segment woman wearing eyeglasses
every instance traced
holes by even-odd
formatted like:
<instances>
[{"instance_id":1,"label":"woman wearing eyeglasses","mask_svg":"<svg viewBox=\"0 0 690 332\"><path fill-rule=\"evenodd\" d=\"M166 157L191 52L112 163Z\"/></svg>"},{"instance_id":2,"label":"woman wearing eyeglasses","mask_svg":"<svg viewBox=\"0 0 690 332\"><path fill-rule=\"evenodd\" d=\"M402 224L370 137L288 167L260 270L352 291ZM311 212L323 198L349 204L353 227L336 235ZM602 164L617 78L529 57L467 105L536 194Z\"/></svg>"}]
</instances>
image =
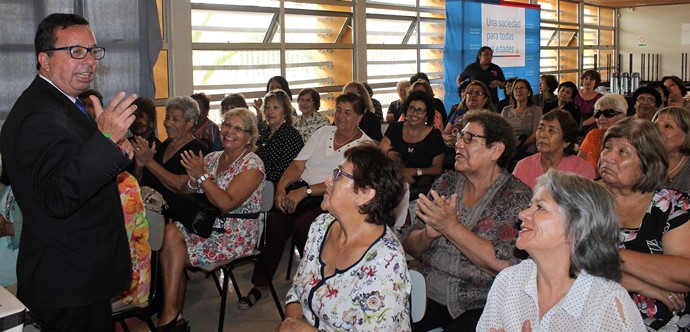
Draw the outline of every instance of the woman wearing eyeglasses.
<instances>
[{"instance_id":1,"label":"woman wearing eyeglasses","mask_svg":"<svg viewBox=\"0 0 690 332\"><path fill-rule=\"evenodd\" d=\"M426 194L430 188L435 176L441 173L445 149L440 131L430 125L434 115L433 98L424 91L412 91L408 96L404 104L408 106L405 113L407 121L390 124L381 142L380 147L383 152L395 154L402 162L405 179L410 185L410 199L414 201L419 193Z\"/></svg>"},{"instance_id":2,"label":"woman wearing eyeglasses","mask_svg":"<svg viewBox=\"0 0 690 332\"><path fill-rule=\"evenodd\" d=\"M464 115L469 111L486 110L492 111L493 107L488 87L483 82L476 80L472 80L466 87L463 92L462 100L455 111L451 115L448 123L445 127L443 133L446 144L450 146L454 146L456 133L453 132L453 127L461 126Z\"/></svg>"},{"instance_id":3,"label":"woman wearing eyeglasses","mask_svg":"<svg viewBox=\"0 0 690 332\"><path fill-rule=\"evenodd\" d=\"M596 120L597 127L589 132L583 141L578 153L579 157L589 162L596 170L598 163L602 146L602 139L607 129L616 123L626 118L627 110L628 106L627 102L623 96L616 94L608 94L598 99L595 105L595 110L593 116Z\"/></svg>"},{"instance_id":4,"label":"woman wearing eyeglasses","mask_svg":"<svg viewBox=\"0 0 690 332\"><path fill-rule=\"evenodd\" d=\"M635 112L634 118L639 119L643 119L651 121L657 111L662 104L662 100L660 95L657 90L648 86L644 86L639 88L634 92L632 97L635 102L634 106Z\"/></svg>"},{"instance_id":5,"label":"woman wearing eyeglasses","mask_svg":"<svg viewBox=\"0 0 690 332\"><path fill-rule=\"evenodd\" d=\"M406 252L421 261L419 269L426 279L428 300L425 317L413 326L413 330L425 331L441 326L450 331L474 331L485 304L488 292L495 275L505 268L519 262L514 253L519 211L528 207L532 192L530 188L505 169L515 152L516 140L512 128L504 118L494 112L484 111L473 111L464 116L465 127L459 132L456 145L455 172L444 173L434 184L428 196L420 195L417 201L418 212L413 224L404 232L403 241Z\"/></svg>"},{"instance_id":6,"label":"woman wearing eyeglasses","mask_svg":"<svg viewBox=\"0 0 690 332\"><path fill-rule=\"evenodd\" d=\"M403 175L398 163L389 158L373 145L365 144L348 149L345 153L345 159L326 180L324 198L321 207L328 212L319 216L310 227L304 255L287 296L286 317L278 331L410 331L409 297L411 288L404 251L391 227L395 219L394 210L403 195L404 187L402 179Z\"/></svg>"},{"instance_id":7,"label":"woman wearing eyeglasses","mask_svg":"<svg viewBox=\"0 0 690 332\"><path fill-rule=\"evenodd\" d=\"M313 133L320 128L324 126L330 125L329 120L324 116L318 113L320 106L320 96L319 92L311 88L306 88L301 90L298 96L298 105L299 109L302 114L298 116L298 118L294 126L300 134L304 142L307 142Z\"/></svg>"}]
</instances>

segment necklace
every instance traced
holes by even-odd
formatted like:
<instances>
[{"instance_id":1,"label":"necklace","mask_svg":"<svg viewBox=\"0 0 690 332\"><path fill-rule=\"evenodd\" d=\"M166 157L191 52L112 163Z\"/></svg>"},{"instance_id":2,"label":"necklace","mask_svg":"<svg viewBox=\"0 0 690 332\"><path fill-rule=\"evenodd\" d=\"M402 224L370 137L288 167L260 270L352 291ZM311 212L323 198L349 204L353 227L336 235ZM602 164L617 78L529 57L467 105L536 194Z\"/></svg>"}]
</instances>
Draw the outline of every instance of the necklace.
<instances>
[{"instance_id":1,"label":"necklace","mask_svg":"<svg viewBox=\"0 0 690 332\"><path fill-rule=\"evenodd\" d=\"M411 154L412 152L413 154L414 150L416 143L408 143L408 145L407 152Z\"/></svg>"},{"instance_id":2,"label":"necklace","mask_svg":"<svg viewBox=\"0 0 690 332\"><path fill-rule=\"evenodd\" d=\"M335 138L336 135L334 133L334 141L335 145L339 145L342 146L348 143L357 135L358 131L359 130L355 130L355 131L351 137L347 139L344 143L338 143L338 142Z\"/></svg>"},{"instance_id":3,"label":"necklace","mask_svg":"<svg viewBox=\"0 0 690 332\"><path fill-rule=\"evenodd\" d=\"M226 166L226 170L228 168L240 159L244 154L247 150L247 148L245 148L241 154L231 163Z\"/></svg>"},{"instance_id":4,"label":"necklace","mask_svg":"<svg viewBox=\"0 0 690 332\"><path fill-rule=\"evenodd\" d=\"M684 160L686 156L684 153L681 159L678 163L672 170L668 171L669 176L671 174L678 169Z\"/></svg>"}]
</instances>

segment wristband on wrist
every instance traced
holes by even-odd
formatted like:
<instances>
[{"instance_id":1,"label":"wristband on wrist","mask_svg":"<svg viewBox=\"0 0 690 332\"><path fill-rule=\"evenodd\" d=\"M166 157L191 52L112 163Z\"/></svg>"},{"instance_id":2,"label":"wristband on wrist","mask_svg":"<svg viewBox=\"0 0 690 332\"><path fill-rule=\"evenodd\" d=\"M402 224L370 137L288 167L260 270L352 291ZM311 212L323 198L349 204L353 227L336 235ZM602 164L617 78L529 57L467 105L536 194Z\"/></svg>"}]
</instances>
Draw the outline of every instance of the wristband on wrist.
<instances>
[{"instance_id":1,"label":"wristband on wrist","mask_svg":"<svg viewBox=\"0 0 690 332\"><path fill-rule=\"evenodd\" d=\"M206 173L204 174L198 178L197 183L198 186L201 186L201 184L212 176L210 173Z\"/></svg>"},{"instance_id":2,"label":"wristband on wrist","mask_svg":"<svg viewBox=\"0 0 690 332\"><path fill-rule=\"evenodd\" d=\"M198 188L198 186L195 187L193 186L192 185L191 179L190 178L187 182L187 188L191 190L192 191L197 190Z\"/></svg>"}]
</instances>

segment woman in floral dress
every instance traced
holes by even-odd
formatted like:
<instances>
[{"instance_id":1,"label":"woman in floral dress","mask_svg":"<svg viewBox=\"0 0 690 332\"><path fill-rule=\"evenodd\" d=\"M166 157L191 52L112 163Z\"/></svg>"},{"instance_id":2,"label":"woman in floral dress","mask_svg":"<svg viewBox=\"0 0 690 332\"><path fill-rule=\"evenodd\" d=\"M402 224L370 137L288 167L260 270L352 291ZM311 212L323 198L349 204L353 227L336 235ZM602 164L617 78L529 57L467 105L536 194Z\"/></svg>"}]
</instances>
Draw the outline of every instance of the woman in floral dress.
<instances>
[{"instance_id":1,"label":"woman in floral dress","mask_svg":"<svg viewBox=\"0 0 690 332\"><path fill-rule=\"evenodd\" d=\"M646 120L626 119L609 128L604 136L602 153L599 162L599 172L603 184L613 195L618 217L623 276L621 283L630 293L642 316L644 322L650 330L679 331L688 331L690 324L690 309L686 304L690 287L690 216L690 196L686 193L664 188L668 177L668 163L663 137L654 124Z\"/></svg>"},{"instance_id":2,"label":"woman in floral dress","mask_svg":"<svg viewBox=\"0 0 690 332\"><path fill-rule=\"evenodd\" d=\"M186 266L199 266L249 253L255 248L259 234L258 213L261 209L264 174L264 166L259 157L253 153L258 136L255 116L245 109L234 109L226 112L221 128L222 151L213 152L205 156L188 151L183 152L182 163L190 179L187 185L188 191L204 193L209 200L225 214L223 218L216 218L211 236L206 239L190 232L180 223L176 222L166 225L164 245L161 252L164 299L159 321L162 330L186 330L187 324L182 315L186 285L184 270Z\"/></svg>"},{"instance_id":3,"label":"woman in floral dress","mask_svg":"<svg viewBox=\"0 0 690 332\"><path fill-rule=\"evenodd\" d=\"M345 151L345 161L333 171L333 176L326 181L327 188L321 208L329 212L319 216L311 226L305 249L305 253L287 296L286 317L280 327L280 331L362 331L410 331L409 297L411 288L404 250L390 227L395 219L394 210L403 195L402 171L397 164L372 145L360 145Z\"/></svg>"}]
</instances>

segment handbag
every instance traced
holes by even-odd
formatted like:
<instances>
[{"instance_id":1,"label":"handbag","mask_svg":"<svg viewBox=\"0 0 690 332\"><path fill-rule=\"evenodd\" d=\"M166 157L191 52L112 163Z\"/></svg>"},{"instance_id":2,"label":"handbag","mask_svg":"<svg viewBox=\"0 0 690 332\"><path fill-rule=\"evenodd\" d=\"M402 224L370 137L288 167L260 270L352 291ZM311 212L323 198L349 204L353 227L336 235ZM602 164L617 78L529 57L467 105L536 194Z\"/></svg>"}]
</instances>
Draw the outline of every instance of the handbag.
<instances>
[{"instance_id":1,"label":"handbag","mask_svg":"<svg viewBox=\"0 0 690 332\"><path fill-rule=\"evenodd\" d=\"M209 238L213 232L223 234L227 232L224 226L225 218L250 219L255 219L259 217L260 212L250 213L224 213L210 201L204 193L196 193L196 194L178 195L174 195L166 210L166 217L179 222L190 232L195 234L203 238ZM217 218L221 220L219 227L213 227Z\"/></svg>"},{"instance_id":2,"label":"handbag","mask_svg":"<svg viewBox=\"0 0 690 332\"><path fill-rule=\"evenodd\" d=\"M323 196L307 196L299 202L294 211L291 215L299 215L307 211L311 210L315 208L319 208L323 200ZM293 183L286 187L286 193L299 188L305 187L309 184L302 180L300 180Z\"/></svg>"}]
</instances>

